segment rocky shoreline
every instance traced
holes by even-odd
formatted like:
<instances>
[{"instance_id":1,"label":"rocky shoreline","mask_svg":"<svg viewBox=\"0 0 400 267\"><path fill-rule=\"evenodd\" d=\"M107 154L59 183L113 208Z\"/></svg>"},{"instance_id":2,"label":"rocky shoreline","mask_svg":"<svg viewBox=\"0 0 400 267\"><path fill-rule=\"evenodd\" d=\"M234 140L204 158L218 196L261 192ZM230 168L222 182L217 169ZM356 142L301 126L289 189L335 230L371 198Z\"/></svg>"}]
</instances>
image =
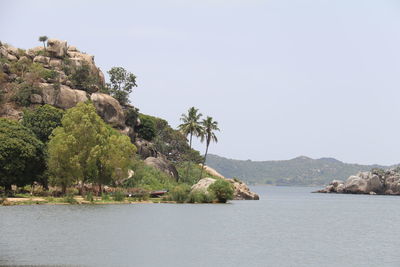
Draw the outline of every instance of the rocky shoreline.
<instances>
[{"instance_id":1,"label":"rocky shoreline","mask_svg":"<svg viewBox=\"0 0 400 267\"><path fill-rule=\"evenodd\" d=\"M389 170L376 169L369 172L360 172L357 174L349 177L346 181L338 180L333 180L329 185L324 188L320 190L316 191L316 193L332 193L355 194L385 195L400 195L400 169L399 168L395 169Z\"/></svg>"}]
</instances>

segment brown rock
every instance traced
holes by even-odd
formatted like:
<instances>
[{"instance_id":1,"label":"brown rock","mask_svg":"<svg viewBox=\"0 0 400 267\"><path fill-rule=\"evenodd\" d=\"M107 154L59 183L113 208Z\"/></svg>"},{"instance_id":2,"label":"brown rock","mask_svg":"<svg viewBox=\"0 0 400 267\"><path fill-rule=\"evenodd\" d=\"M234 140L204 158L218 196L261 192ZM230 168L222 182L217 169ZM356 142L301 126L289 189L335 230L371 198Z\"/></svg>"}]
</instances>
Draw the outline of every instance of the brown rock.
<instances>
[{"instance_id":1,"label":"brown rock","mask_svg":"<svg viewBox=\"0 0 400 267\"><path fill-rule=\"evenodd\" d=\"M122 129L125 128L125 117L121 106L118 101L109 95L101 93L94 93L91 95L91 99L98 113L106 122Z\"/></svg>"}]
</instances>

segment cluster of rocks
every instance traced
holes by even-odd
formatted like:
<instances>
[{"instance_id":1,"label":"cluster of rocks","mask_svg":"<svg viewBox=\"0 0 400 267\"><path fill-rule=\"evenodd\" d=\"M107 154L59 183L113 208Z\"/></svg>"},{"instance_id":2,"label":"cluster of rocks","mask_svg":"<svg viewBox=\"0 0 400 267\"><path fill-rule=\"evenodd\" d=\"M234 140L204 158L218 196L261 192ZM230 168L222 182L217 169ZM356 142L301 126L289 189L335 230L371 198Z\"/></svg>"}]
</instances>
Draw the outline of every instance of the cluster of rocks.
<instances>
[{"instance_id":1,"label":"cluster of rocks","mask_svg":"<svg viewBox=\"0 0 400 267\"><path fill-rule=\"evenodd\" d=\"M205 170L206 170L207 173L212 174L218 174L214 176L216 176L229 182L233 185L234 189L234 200L259 200L259 196L255 193L250 191L250 190L246 184L236 179L230 179L226 178L220 174L215 170L212 168L206 166ZM197 183L191 187L191 191L200 191L207 192L210 185L214 183L218 179L208 177L202 179Z\"/></svg>"},{"instance_id":2,"label":"cluster of rocks","mask_svg":"<svg viewBox=\"0 0 400 267\"><path fill-rule=\"evenodd\" d=\"M350 176L346 181L338 180L334 180L327 186L323 189L316 191L322 193L338 193L361 194L369 194L373 195L377 194L386 195L400 195L400 172L397 170L390 170L386 171L381 170L377 171L365 172L360 172L356 175Z\"/></svg>"},{"instance_id":3,"label":"cluster of rocks","mask_svg":"<svg viewBox=\"0 0 400 267\"><path fill-rule=\"evenodd\" d=\"M43 79L37 84L39 88L39 92L30 96L30 100L32 104L49 104L62 109L68 109L75 106L80 102L84 102L90 99L94 104L99 115L108 123L122 132L128 134L133 134L133 129L125 125L125 120L124 109L117 100L110 96L99 92L101 86L105 85L104 73L95 65L94 56L81 52L74 46L69 46L66 41L54 39L49 39L47 43L47 47L40 46L26 50L19 49L7 44L0 44L0 57L5 58L12 62L27 62L40 63L44 68L57 72L57 79ZM66 67L78 68L84 65L88 66L91 76L98 77L97 82L84 90L77 89L64 71ZM6 102L0 116L18 119L22 116L22 111ZM12 82L15 78L16 74L12 73L8 64L2 64L3 72L7 77L5 79Z\"/></svg>"}]
</instances>

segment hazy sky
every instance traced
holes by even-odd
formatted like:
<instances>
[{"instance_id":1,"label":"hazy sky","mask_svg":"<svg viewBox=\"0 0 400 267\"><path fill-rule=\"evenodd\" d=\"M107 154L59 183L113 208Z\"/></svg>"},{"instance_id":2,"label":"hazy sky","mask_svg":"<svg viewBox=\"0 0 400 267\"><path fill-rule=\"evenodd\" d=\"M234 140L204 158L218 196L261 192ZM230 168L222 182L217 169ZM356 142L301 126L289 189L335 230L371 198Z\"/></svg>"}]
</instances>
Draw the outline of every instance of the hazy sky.
<instances>
[{"instance_id":1,"label":"hazy sky","mask_svg":"<svg viewBox=\"0 0 400 267\"><path fill-rule=\"evenodd\" d=\"M142 112L165 118L175 127L179 124L179 118L191 105L199 108L203 114L212 116L220 123L219 143L210 147L210 152L230 158L260 160L287 159L302 155L315 158L334 157L346 162L392 164L400 162L400 6L399 0L327 0L211 1L150 1L37 1L2 0L0 4L0 40L25 49L41 44L36 40L41 35L62 39L95 57L96 64L105 72L113 66L121 66L137 75L139 86L131 96L132 103ZM203 150L203 145L196 143L196 148Z\"/></svg>"}]
</instances>

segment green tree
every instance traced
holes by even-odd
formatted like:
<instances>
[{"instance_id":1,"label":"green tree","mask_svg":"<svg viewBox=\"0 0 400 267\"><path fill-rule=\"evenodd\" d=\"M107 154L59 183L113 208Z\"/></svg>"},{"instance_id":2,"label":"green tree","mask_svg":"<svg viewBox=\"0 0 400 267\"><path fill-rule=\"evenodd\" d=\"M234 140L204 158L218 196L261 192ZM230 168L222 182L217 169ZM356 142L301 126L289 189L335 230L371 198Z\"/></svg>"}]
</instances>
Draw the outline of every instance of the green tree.
<instances>
[{"instance_id":1,"label":"green tree","mask_svg":"<svg viewBox=\"0 0 400 267\"><path fill-rule=\"evenodd\" d=\"M29 184L38 179L40 175L44 172L46 166L45 162L44 145L31 131L16 121L0 118L0 185L5 187L6 191L11 191L11 185L23 186Z\"/></svg>"},{"instance_id":2,"label":"green tree","mask_svg":"<svg viewBox=\"0 0 400 267\"><path fill-rule=\"evenodd\" d=\"M91 169L91 175L93 182L97 183L99 187L99 192L102 192L102 185L107 184L114 184L119 183L128 176L128 171L134 159L136 148L130 141L130 137L120 134L113 129L109 128L109 132L103 142L92 149L89 159L89 165Z\"/></svg>"},{"instance_id":3,"label":"green tree","mask_svg":"<svg viewBox=\"0 0 400 267\"><path fill-rule=\"evenodd\" d=\"M63 110L54 107L50 105L46 104L46 105L41 106L32 110L26 109L24 113L22 121L22 125L30 129L43 143L47 143L52 132L55 128L61 126L61 120L64 114Z\"/></svg>"},{"instance_id":4,"label":"green tree","mask_svg":"<svg viewBox=\"0 0 400 267\"><path fill-rule=\"evenodd\" d=\"M40 36L39 39L40 42L43 42L44 50L46 50L46 46L45 43L48 39L48 37L46 36Z\"/></svg>"},{"instance_id":5,"label":"green tree","mask_svg":"<svg viewBox=\"0 0 400 267\"><path fill-rule=\"evenodd\" d=\"M151 116L142 114L140 114L139 117L140 121L140 125L135 128L136 132L137 132L139 137L149 141L153 141L152 140L156 135L155 122L155 118Z\"/></svg>"},{"instance_id":6,"label":"green tree","mask_svg":"<svg viewBox=\"0 0 400 267\"><path fill-rule=\"evenodd\" d=\"M80 66L73 68L71 73L69 76L74 88L75 88L86 91L92 91L93 87L94 87L99 83L98 79L99 79L96 75L92 74L91 70L88 64L85 63Z\"/></svg>"},{"instance_id":7,"label":"green tree","mask_svg":"<svg viewBox=\"0 0 400 267\"><path fill-rule=\"evenodd\" d=\"M202 131L203 131L202 127L200 123L200 119L202 115L201 113L198 113L198 109L194 108L196 107L191 107L188 111L187 115L186 113L181 115L181 120L183 123L178 126L180 130L186 137L189 136L189 150L191 150L192 146L192 139L193 135L197 136L198 137L202 135ZM187 174L186 177L190 176L189 175L190 159L188 160Z\"/></svg>"},{"instance_id":8,"label":"green tree","mask_svg":"<svg viewBox=\"0 0 400 267\"><path fill-rule=\"evenodd\" d=\"M208 191L212 192L216 197L219 203L225 203L229 200L232 200L234 191L233 186L231 183L225 180L221 179L217 179L214 183L209 186Z\"/></svg>"},{"instance_id":9,"label":"green tree","mask_svg":"<svg viewBox=\"0 0 400 267\"><path fill-rule=\"evenodd\" d=\"M111 96L118 100L121 104L125 104L129 103L129 94L133 91L133 87L137 87L136 81L136 77L133 73L127 72L123 67L114 67L107 72L110 76L110 84L109 84Z\"/></svg>"},{"instance_id":10,"label":"green tree","mask_svg":"<svg viewBox=\"0 0 400 267\"><path fill-rule=\"evenodd\" d=\"M93 182L98 184L109 183L113 178L115 179L127 176L127 166L136 151L135 145L131 144L127 136L122 136L111 128L98 116L94 107L91 103L80 103L75 107L67 110L62 120L62 126L55 129L48 145L49 157L48 164L50 173L54 183L61 185L63 187L63 191L74 182L81 182L81 187L80 192L82 195L84 183Z\"/></svg>"},{"instance_id":11,"label":"green tree","mask_svg":"<svg viewBox=\"0 0 400 267\"><path fill-rule=\"evenodd\" d=\"M202 166L201 170L200 179L202 178L202 175L205 164L209 146L211 141L218 142L217 136L215 135L215 131L219 131L220 130L218 127L218 123L217 121L213 121L213 117L207 116L207 118L202 120L201 124L203 128L201 139L202 143L205 139L206 143L206 149Z\"/></svg>"}]
</instances>

